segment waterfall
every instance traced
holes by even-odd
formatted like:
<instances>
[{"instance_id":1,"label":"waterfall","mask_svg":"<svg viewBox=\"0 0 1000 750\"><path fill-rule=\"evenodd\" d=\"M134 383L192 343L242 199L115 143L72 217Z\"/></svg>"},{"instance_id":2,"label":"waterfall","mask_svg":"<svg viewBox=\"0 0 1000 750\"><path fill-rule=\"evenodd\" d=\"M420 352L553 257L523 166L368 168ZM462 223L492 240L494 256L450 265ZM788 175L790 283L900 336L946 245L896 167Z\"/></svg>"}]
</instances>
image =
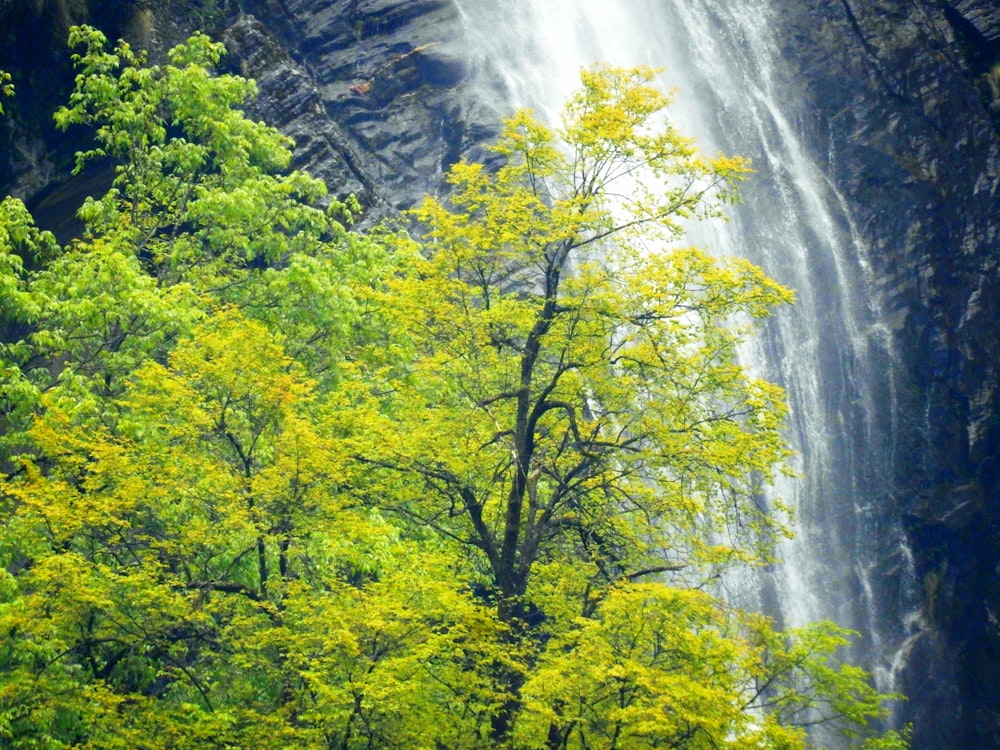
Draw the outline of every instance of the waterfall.
<instances>
[{"instance_id":1,"label":"waterfall","mask_svg":"<svg viewBox=\"0 0 1000 750\"><path fill-rule=\"evenodd\" d=\"M737 153L752 158L756 171L730 221L692 228L695 241L716 252L747 257L797 293L796 305L778 312L765 331L740 354L751 370L786 387L790 409L789 438L797 453L794 465L803 478L779 482L772 491L798 510L797 537L778 551L783 562L755 579L756 602L790 626L825 618L862 633L852 656L874 673L880 690L900 689L896 679L921 628L911 556L893 514L895 389L891 332L880 314L879 298L862 243L841 195L806 150L794 81L785 76L771 32L774 0L505 0L456 0L480 83L495 100L500 115L525 105L553 124L568 94L578 86L580 68L596 62L664 67L661 83L678 91L670 117L683 133L695 136L703 151Z\"/></svg>"}]
</instances>

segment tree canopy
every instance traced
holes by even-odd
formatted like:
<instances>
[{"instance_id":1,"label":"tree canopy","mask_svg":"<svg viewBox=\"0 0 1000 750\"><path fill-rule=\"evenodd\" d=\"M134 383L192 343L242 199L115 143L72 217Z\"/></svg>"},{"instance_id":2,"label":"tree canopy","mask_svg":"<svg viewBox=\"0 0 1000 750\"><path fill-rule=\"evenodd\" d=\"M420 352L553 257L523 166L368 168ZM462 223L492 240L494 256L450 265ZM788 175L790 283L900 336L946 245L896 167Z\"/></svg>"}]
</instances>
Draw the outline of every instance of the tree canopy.
<instances>
[{"instance_id":1,"label":"tree canopy","mask_svg":"<svg viewBox=\"0 0 1000 750\"><path fill-rule=\"evenodd\" d=\"M503 163L496 171L464 161L451 168L448 197L430 197L411 213L416 231L351 232L344 224L361 207L326 197L322 183L291 169L289 140L241 112L253 82L216 71L223 47L197 34L159 65L88 26L70 32L80 75L57 124L94 133L77 166L98 159L115 170L111 189L83 203L81 235L61 248L14 198L0 202L0 628L0 742L9 747L553 748L806 748L819 742L805 727L821 723L853 747L902 748L902 737L878 732L886 707L863 671L836 658L849 635L828 622L788 632L721 599L713 583L725 569L771 562L776 538L789 532L788 510L761 492L786 459L781 389L750 376L735 357L738 344L790 293L745 260L719 259L680 242L687 221L718 218L749 170L742 158L706 157L663 116L669 102L649 69L588 68L557 132L523 111L512 115L492 149Z\"/></svg>"}]
</instances>

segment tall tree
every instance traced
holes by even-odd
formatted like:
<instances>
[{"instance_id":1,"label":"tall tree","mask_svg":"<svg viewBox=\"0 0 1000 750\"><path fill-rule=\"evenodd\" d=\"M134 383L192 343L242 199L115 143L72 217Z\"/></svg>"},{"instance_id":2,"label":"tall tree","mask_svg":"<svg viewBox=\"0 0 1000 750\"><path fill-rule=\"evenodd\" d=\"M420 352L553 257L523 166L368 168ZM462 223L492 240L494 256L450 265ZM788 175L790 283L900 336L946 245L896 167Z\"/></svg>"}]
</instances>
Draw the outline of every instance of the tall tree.
<instances>
[{"instance_id":1,"label":"tall tree","mask_svg":"<svg viewBox=\"0 0 1000 750\"><path fill-rule=\"evenodd\" d=\"M451 170L448 202L430 198L413 213L424 226L424 252L414 254L408 273L388 283L383 308L413 354L406 373L390 369L376 407L381 420L361 458L380 471L383 483L372 486L376 505L467 550L470 582L495 606L512 657L492 670L500 696L492 719L491 742L507 747L525 717L525 682L538 687L539 667L554 658L570 671L591 657L581 639L622 627L623 597L635 606L633 627L659 636L634 645L649 667L673 674L698 661L679 633L712 629L704 638L737 647L739 627L723 618L689 619L691 598L677 591L702 587L729 564L769 561L775 538L788 532L782 503L762 500L764 488L789 452L781 435L784 412L781 389L750 376L736 360L736 349L754 322L793 296L748 262L676 245L688 220L717 216L749 169L744 159L722 156L707 159L663 116L670 99L652 85L656 70L599 67L582 72L583 87L567 105L561 130L554 134L525 111L512 116L493 149L505 162L494 174L480 164L460 163ZM566 713L574 701L548 692L545 741L518 739L527 746L633 747L658 746L752 746L750 727L731 718L751 710L753 699L712 727L687 723L679 729L646 716L627 733L611 732L602 744L581 729L585 717ZM741 690L721 677L730 669L750 680L746 654L729 659L721 647L713 667L720 699L736 706ZM646 688L654 704L683 699L664 685ZM658 661L655 644L682 651L682 664ZM602 698L587 710L612 710ZM602 659L591 664L598 672L613 665ZM698 669L686 669L692 683L701 679ZM655 629L666 621L674 634Z\"/></svg>"}]
</instances>

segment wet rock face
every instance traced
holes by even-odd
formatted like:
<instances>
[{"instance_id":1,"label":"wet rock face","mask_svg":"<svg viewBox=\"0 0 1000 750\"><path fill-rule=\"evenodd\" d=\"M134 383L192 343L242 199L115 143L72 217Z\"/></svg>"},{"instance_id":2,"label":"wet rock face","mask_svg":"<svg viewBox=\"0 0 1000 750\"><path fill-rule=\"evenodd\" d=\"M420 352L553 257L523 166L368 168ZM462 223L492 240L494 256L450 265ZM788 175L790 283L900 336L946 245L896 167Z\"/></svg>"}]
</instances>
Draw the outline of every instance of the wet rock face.
<instances>
[{"instance_id":1,"label":"wet rock face","mask_svg":"<svg viewBox=\"0 0 1000 750\"><path fill-rule=\"evenodd\" d=\"M354 194L367 205L379 204L382 200L381 192L363 168L363 158L339 125L327 115L316 82L302 65L294 61L279 42L258 19L252 16L241 16L224 32L223 39L228 51L227 63L257 81L259 95L250 106L250 113L277 127L295 142L296 165L324 181L332 195L339 197Z\"/></svg>"},{"instance_id":2,"label":"wet rock face","mask_svg":"<svg viewBox=\"0 0 1000 750\"><path fill-rule=\"evenodd\" d=\"M427 192L439 189L444 171L470 149L477 149L497 132L497 115L469 85L461 40L461 24L454 6L447 0L342 0L333 3L316 0L264 0L247 4L255 16L309 77L321 118L334 122L349 144L354 161L352 166L369 192L376 192L395 207L411 206ZM310 139L295 137L301 148ZM271 108L265 99L260 109Z\"/></svg>"},{"instance_id":3,"label":"wet rock face","mask_svg":"<svg viewBox=\"0 0 1000 750\"><path fill-rule=\"evenodd\" d=\"M1000 682L994 667L1000 660L1000 393L1000 210L1000 6L991 0L782 0L784 55L805 92L814 152L825 159L869 246L888 325L893 328L897 354L897 455L893 505L885 509L886 518L902 519L913 554L922 611L920 633L907 647L903 689L911 697L901 714L915 722L915 748L967 750L1000 747Z\"/></svg>"},{"instance_id":4,"label":"wet rock face","mask_svg":"<svg viewBox=\"0 0 1000 750\"><path fill-rule=\"evenodd\" d=\"M296 141L295 165L325 180L334 195L356 194L375 216L413 205L427 192L441 189L443 172L463 155L482 156L481 145L497 134L499 118L490 101L467 81L460 20L450 0L235 0L215 0L219 13L179 16L169 4L124 15L104 31L113 39L121 35L140 48L151 48L153 61L161 60L165 51L199 27L224 40L230 53L223 64L258 81L260 96L249 108L253 115L281 128ZM53 215L76 210L69 204L78 191L68 176L79 131L65 138L51 127L51 112L67 99L73 75L64 43L65 30L53 21L50 48L41 47L30 55L11 49L0 55L0 68L15 71L20 103L9 108L29 116L5 118L1 134L0 183L10 192L33 203L43 196ZM25 17L26 30L38 20ZM110 5L132 6L125 0L118 0ZM33 97L34 90L47 92L45 97Z\"/></svg>"},{"instance_id":5,"label":"wet rock face","mask_svg":"<svg viewBox=\"0 0 1000 750\"><path fill-rule=\"evenodd\" d=\"M965 26L972 39L972 45L990 45L994 54L1000 52L997 46L1000 42L1000 6L981 0L954 0L954 2L944 4L943 11L952 23L959 27Z\"/></svg>"}]
</instances>

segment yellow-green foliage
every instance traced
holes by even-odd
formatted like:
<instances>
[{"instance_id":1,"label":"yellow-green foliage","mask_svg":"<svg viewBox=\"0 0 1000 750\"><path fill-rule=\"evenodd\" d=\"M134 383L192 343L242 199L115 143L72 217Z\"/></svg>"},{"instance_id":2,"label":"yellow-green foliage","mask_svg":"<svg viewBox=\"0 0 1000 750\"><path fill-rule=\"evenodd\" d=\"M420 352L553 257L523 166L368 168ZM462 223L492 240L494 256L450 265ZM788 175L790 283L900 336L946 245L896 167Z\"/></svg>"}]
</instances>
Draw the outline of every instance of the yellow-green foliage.
<instances>
[{"instance_id":1,"label":"yellow-green foliage","mask_svg":"<svg viewBox=\"0 0 1000 750\"><path fill-rule=\"evenodd\" d=\"M14 95L14 86L10 83L11 79L10 74L4 71L0 70L0 99ZM0 116L4 112L2 104L0 102Z\"/></svg>"},{"instance_id":2,"label":"yellow-green foliage","mask_svg":"<svg viewBox=\"0 0 1000 750\"><path fill-rule=\"evenodd\" d=\"M782 634L760 615L735 610L708 593L707 582L724 566L765 562L787 519L762 510L754 497L786 457L781 389L750 377L734 360L735 348L759 318L792 296L755 266L652 239L677 240L688 218L715 216L748 170L740 158L706 158L660 117L669 100L652 85L654 70L588 69L557 134L522 112L511 117L494 149L506 162L495 174L467 162L453 168L451 203L429 199L413 214L425 230L423 247L403 235L351 235L335 219L351 206L318 207L323 185L291 171L287 139L238 111L253 83L213 71L223 49L200 34L175 50L162 68L86 27L72 31L80 74L59 125L93 127L98 145L79 159L105 154L116 162L115 185L80 209L85 231L64 249L35 228L23 203L0 202L0 322L12 341L0 344L0 634L0 746L15 748L571 748L802 748L810 742L801 726L824 720L859 747L899 748L902 740L868 730L885 711L862 671L835 660L846 635L827 624Z\"/></svg>"}]
</instances>

